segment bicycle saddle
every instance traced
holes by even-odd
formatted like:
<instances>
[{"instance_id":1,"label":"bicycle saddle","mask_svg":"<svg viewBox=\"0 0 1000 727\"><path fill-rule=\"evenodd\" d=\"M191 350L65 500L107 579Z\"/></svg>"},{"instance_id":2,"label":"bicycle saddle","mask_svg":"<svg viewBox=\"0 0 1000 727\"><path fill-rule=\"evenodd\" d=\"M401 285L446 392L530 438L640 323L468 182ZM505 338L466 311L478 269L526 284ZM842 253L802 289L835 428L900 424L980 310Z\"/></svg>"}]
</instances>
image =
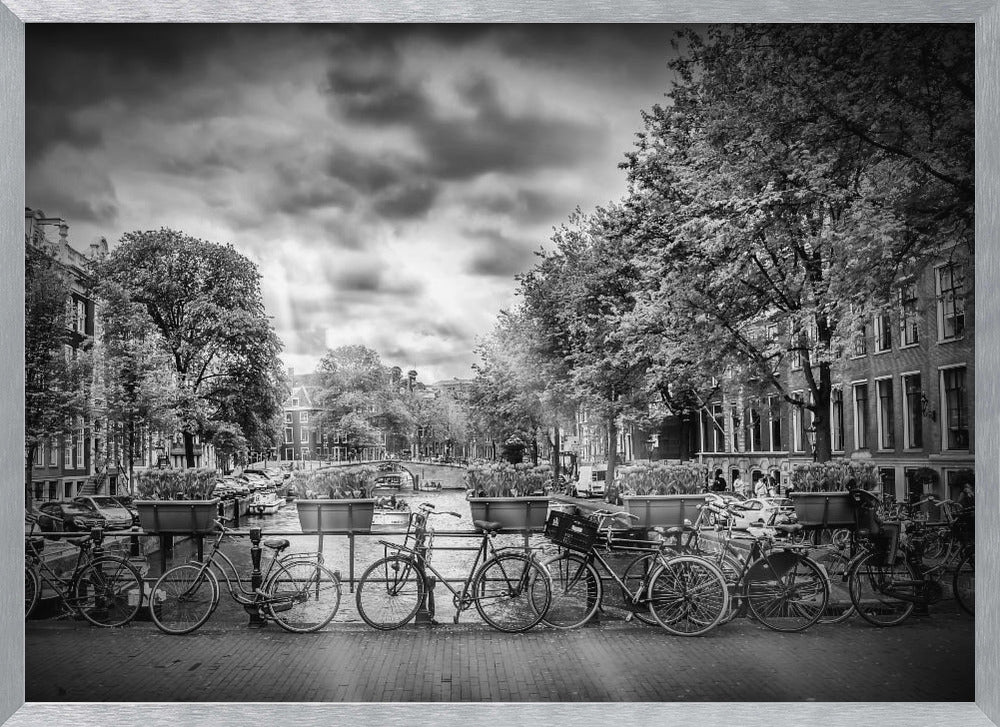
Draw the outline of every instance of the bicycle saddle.
<instances>
[{"instance_id":1,"label":"bicycle saddle","mask_svg":"<svg viewBox=\"0 0 1000 727\"><path fill-rule=\"evenodd\" d=\"M262 544L267 547L275 550L280 551L290 546L290 541L286 539L269 539L262 541Z\"/></svg>"},{"instance_id":2,"label":"bicycle saddle","mask_svg":"<svg viewBox=\"0 0 1000 727\"><path fill-rule=\"evenodd\" d=\"M478 520L475 520L473 523L476 528L486 532L494 532L498 531L502 528L502 524L498 522Z\"/></svg>"},{"instance_id":3,"label":"bicycle saddle","mask_svg":"<svg viewBox=\"0 0 1000 727\"><path fill-rule=\"evenodd\" d=\"M73 545L81 548L93 541L90 535L84 535L71 538L67 538L65 542L69 543Z\"/></svg>"}]
</instances>

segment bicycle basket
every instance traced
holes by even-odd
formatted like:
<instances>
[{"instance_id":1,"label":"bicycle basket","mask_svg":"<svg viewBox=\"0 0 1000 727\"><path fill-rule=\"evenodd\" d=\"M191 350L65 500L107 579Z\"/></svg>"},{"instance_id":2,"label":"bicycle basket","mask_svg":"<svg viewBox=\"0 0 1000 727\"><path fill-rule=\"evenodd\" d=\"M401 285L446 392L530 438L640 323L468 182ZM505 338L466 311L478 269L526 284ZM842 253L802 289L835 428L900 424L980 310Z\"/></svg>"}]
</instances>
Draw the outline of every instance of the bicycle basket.
<instances>
[{"instance_id":1,"label":"bicycle basket","mask_svg":"<svg viewBox=\"0 0 1000 727\"><path fill-rule=\"evenodd\" d=\"M900 526L896 523L883 523L879 528L878 532L871 536L871 542L873 551L878 555L880 564L888 566L892 565L895 560L899 542Z\"/></svg>"},{"instance_id":2,"label":"bicycle basket","mask_svg":"<svg viewBox=\"0 0 1000 727\"><path fill-rule=\"evenodd\" d=\"M586 552L592 547L598 536L598 529L596 524L591 521L581 517L558 511L552 511L549 516L544 531L545 536L558 545L568 549Z\"/></svg>"}]
</instances>

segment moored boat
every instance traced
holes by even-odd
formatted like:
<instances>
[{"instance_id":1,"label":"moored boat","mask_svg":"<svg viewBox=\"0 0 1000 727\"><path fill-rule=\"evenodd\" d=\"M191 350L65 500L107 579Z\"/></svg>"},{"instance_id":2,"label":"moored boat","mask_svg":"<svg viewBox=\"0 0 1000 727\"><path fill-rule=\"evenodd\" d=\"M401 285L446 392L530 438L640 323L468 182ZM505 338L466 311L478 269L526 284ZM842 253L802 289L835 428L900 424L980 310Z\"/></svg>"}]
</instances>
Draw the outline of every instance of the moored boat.
<instances>
[{"instance_id":1,"label":"moored boat","mask_svg":"<svg viewBox=\"0 0 1000 727\"><path fill-rule=\"evenodd\" d=\"M279 496L274 489L269 488L256 491L250 497L247 508L248 512L252 514L263 515L268 515L275 514L279 508L285 505L285 499Z\"/></svg>"}]
</instances>

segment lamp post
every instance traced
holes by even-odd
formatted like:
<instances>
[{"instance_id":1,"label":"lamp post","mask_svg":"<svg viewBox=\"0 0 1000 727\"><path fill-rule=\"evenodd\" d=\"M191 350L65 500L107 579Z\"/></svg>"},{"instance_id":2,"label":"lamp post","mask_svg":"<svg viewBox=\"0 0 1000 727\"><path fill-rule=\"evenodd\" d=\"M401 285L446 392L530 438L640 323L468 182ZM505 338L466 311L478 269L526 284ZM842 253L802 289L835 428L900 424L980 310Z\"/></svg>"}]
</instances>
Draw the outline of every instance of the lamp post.
<instances>
[{"instance_id":1,"label":"lamp post","mask_svg":"<svg viewBox=\"0 0 1000 727\"><path fill-rule=\"evenodd\" d=\"M816 445L817 428L812 424L804 428L804 431L812 453L813 461L816 461L817 456Z\"/></svg>"}]
</instances>

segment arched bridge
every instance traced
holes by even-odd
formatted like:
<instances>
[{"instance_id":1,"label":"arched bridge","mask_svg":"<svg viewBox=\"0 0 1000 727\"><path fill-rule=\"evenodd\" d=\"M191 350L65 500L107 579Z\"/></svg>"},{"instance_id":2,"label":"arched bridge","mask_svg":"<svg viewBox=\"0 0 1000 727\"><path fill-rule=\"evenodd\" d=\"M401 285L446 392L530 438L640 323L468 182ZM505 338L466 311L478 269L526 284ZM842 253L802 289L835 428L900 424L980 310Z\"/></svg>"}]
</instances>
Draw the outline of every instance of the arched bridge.
<instances>
[{"instance_id":1,"label":"arched bridge","mask_svg":"<svg viewBox=\"0 0 1000 727\"><path fill-rule=\"evenodd\" d=\"M442 489L464 490L466 486L464 476L467 470L466 466L458 464L446 464L422 461L394 460L382 460L383 461L347 462L336 462L329 465L336 467L346 467L367 465L377 467L391 464L409 473L413 479L414 483L422 483L437 482L441 484Z\"/></svg>"}]
</instances>

